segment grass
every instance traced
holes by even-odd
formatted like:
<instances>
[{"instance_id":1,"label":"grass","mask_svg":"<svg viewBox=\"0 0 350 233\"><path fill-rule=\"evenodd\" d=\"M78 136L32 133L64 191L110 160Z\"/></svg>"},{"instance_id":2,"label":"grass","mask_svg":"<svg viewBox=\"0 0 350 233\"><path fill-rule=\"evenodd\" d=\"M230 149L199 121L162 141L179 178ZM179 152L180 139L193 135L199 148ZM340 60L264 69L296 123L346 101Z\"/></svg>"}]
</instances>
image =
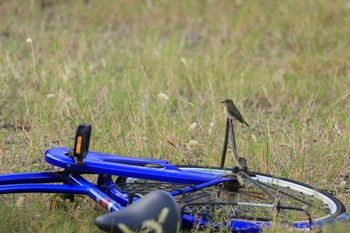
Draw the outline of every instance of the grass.
<instances>
[{"instance_id":1,"label":"grass","mask_svg":"<svg viewBox=\"0 0 350 233\"><path fill-rule=\"evenodd\" d=\"M43 159L44 150L54 146L71 146L76 126L83 121L93 124L91 150L141 157L163 158L175 163L205 165L219 165L224 135L225 118L219 101L232 97L252 128L237 125L239 151L247 158L251 169L295 179L332 192L350 208L348 185L350 141L349 98L350 79L349 44L350 30L348 26L350 9L349 1L249 1L183 1L174 3L170 1L70 1L58 0L18 1L0 1L0 81L0 155L1 173L40 171L48 168ZM70 207L69 212L61 210L50 212L47 206L52 196L43 195L39 202L34 194L25 196L25 208L6 203L9 197L1 198L1 215L7 219L0 222L1 231L42 231L97 232L91 221L104 211L92 204ZM343 231L349 227L347 223L325 231ZM158 93L165 93L170 100L163 100ZM17 203L21 195L10 198ZM226 166L235 164L231 158ZM66 213L72 221L62 217ZM190 140L198 142L194 147Z\"/></svg>"}]
</instances>

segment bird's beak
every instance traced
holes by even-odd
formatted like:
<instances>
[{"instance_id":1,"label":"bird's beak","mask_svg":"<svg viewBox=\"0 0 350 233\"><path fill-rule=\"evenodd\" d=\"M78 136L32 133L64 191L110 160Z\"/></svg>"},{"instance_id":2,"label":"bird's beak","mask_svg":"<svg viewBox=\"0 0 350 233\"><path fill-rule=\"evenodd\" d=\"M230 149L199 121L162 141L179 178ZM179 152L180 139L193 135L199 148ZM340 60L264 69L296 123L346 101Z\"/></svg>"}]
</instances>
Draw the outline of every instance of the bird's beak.
<instances>
[{"instance_id":1,"label":"bird's beak","mask_svg":"<svg viewBox=\"0 0 350 233\"><path fill-rule=\"evenodd\" d=\"M219 102L221 103L225 103L224 99L223 101Z\"/></svg>"}]
</instances>

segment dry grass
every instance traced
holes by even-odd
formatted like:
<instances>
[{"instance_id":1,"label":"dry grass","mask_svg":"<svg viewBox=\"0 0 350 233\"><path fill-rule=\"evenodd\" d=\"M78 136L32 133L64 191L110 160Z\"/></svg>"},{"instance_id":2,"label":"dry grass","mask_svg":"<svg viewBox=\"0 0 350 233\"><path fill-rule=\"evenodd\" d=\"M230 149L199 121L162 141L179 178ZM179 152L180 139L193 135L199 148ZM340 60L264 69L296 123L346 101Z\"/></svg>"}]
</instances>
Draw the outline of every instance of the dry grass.
<instances>
[{"instance_id":1,"label":"dry grass","mask_svg":"<svg viewBox=\"0 0 350 233\"><path fill-rule=\"evenodd\" d=\"M166 158L175 163L206 165L219 164L223 138L225 118L219 101L229 97L235 101L252 128L238 127L238 149L248 160L251 169L299 180L335 193L349 209L350 205L348 188L350 140L349 99L350 78L349 45L350 30L348 26L350 9L349 1L238 1L185 1L173 3L169 1L63 1L35 0L29 1L0 1L0 81L0 153L1 173L44 170L46 166L42 160L45 150L54 146L71 146L75 128L81 122L93 123L92 150L142 157ZM97 231L93 225L95 206L72 208L70 213L75 220L71 221L61 220L60 213L49 215L45 207L11 208L4 204L2 215L23 217L22 221L12 222L2 221L0 228L6 231L51 231L63 221L67 226L56 231ZM170 100L162 100L158 93L165 93ZM190 139L199 142L196 146L189 145ZM29 204L36 199L28 194ZM194 121L198 126L190 128ZM227 165L233 165L232 159Z\"/></svg>"}]
</instances>

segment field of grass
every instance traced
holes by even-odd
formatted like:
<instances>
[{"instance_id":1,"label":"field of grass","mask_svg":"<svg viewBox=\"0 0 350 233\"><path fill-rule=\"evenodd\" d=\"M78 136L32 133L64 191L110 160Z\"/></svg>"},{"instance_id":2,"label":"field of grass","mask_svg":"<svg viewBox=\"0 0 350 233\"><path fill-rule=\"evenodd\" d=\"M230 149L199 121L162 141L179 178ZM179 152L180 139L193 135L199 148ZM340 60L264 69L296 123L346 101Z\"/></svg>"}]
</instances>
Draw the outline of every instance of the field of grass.
<instances>
[{"instance_id":1,"label":"field of grass","mask_svg":"<svg viewBox=\"0 0 350 233\"><path fill-rule=\"evenodd\" d=\"M219 165L226 120L220 100L233 98L251 128L236 124L238 147L241 155L247 158L250 169L298 180L332 192L350 209L349 181L350 127L349 108L350 74L350 27L350 1L280 1L276 0L196 1L135 1L113 1L17 0L0 2L0 161L1 173L37 171L52 169L42 161L45 150L55 146L72 146L76 127L80 123L85 122L94 125L90 149L136 157L149 157L166 159L175 164ZM25 194L0 197L0 232L98 232L92 222L103 210L86 198L64 208L48 208L53 196ZM341 233L350 227L348 223L335 228ZM228 168L235 163L229 155ZM325 231L336 231L328 227Z\"/></svg>"}]
</instances>

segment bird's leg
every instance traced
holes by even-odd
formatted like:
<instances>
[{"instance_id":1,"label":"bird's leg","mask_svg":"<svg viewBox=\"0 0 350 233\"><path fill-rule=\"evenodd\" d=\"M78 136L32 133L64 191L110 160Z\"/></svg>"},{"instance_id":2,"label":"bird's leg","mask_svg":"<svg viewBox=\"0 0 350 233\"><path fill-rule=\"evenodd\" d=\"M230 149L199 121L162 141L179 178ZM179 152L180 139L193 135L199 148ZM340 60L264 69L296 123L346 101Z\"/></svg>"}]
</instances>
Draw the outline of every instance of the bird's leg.
<instances>
[{"instance_id":1,"label":"bird's leg","mask_svg":"<svg viewBox=\"0 0 350 233\"><path fill-rule=\"evenodd\" d=\"M229 119L229 125L231 129L231 139L233 147L233 151L235 156L236 161L239 163L241 169L244 170L248 170L248 168L247 163L245 158L239 156L237 149L236 142L236 140L234 130L233 120Z\"/></svg>"},{"instance_id":2,"label":"bird's leg","mask_svg":"<svg viewBox=\"0 0 350 233\"><path fill-rule=\"evenodd\" d=\"M229 119L227 118L225 133L224 145L221 158L221 163L220 168L223 169L224 167L224 166L226 155L228 144L229 127Z\"/></svg>"}]
</instances>

